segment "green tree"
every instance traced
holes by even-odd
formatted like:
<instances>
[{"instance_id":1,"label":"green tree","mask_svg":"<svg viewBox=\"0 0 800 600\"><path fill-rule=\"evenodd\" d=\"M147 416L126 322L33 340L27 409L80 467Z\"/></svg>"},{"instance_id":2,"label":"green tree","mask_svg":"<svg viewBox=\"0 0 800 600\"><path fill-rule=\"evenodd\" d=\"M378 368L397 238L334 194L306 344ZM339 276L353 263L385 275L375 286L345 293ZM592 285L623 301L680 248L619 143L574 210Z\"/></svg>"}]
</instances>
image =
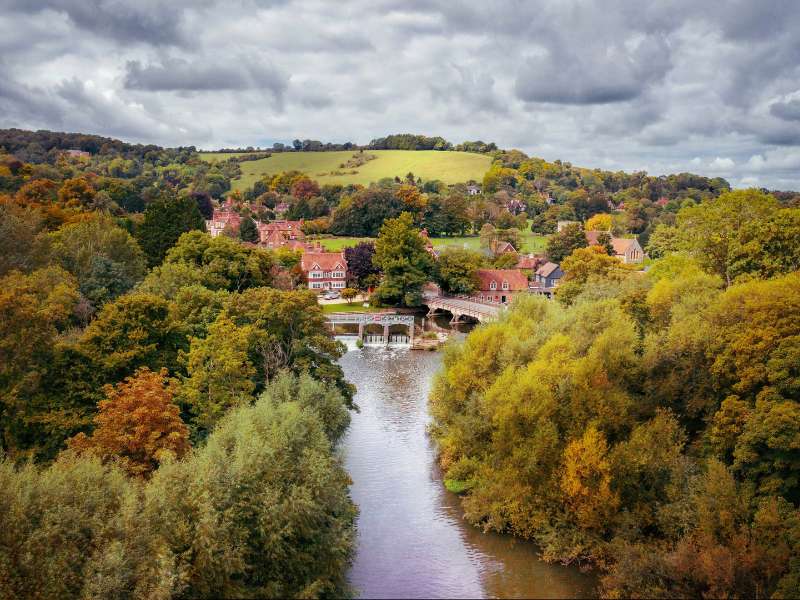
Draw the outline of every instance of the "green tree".
<instances>
[{"instance_id":1,"label":"green tree","mask_svg":"<svg viewBox=\"0 0 800 600\"><path fill-rule=\"evenodd\" d=\"M571 254L574 250L588 246L588 243L584 231L579 223L574 223L565 226L561 231L552 235L548 241L546 252L549 260L555 263L560 263L563 259Z\"/></svg>"},{"instance_id":2,"label":"green tree","mask_svg":"<svg viewBox=\"0 0 800 600\"><path fill-rule=\"evenodd\" d=\"M237 326L223 313L209 326L206 338L193 338L186 361L187 375L181 386L181 400L189 406L193 415L192 424L196 437L204 438L224 414L233 407L249 403L253 398L256 371L248 357L252 326Z\"/></svg>"},{"instance_id":3,"label":"green tree","mask_svg":"<svg viewBox=\"0 0 800 600\"><path fill-rule=\"evenodd\" d=\"M144 255L129 233L115 224L107 217L98 216L94 218L66 225L46 235L43 240L43 251L46 261L52 264L57 264L73 274L77 279L81 293L97 306L115 298L129 290L144 277L146 265Z\"/></svg>"},{"instance_id":4,"label":"green tree","mask_svg":"<svg viewBox=\"0 0 800 600\"><path fill-rule=\"evenodd\" d=\"M260 237L256 224L251 217L244 217L239 228L239 236L242 241L256 243L259 241Z\"/></svg>"},{"instance_id":5,"label":"green tree","mask_svg":"<svg viewBox=\"0 0 800 600\"><path fill-rule=\"evenodd\" d=\"M205 222L194 199L188 196L165 193L161 198L148 205L144 213L144 220L137 230L137 238L142 249L147 257L148 265L152 267L160 264L169 250L176 243L183 233L194 230L205 231Z\"/></svg>"},{"instance_id":6,"label":"green tree","mask_svg":"<svg viewBox=\"0 0 800 600\"><path fill-rule=\"evenodd\" d=\"M353 299L358 295L358 291L356 289L347 287L343 289L341 293L341 297L346 300L351 305Z\"/></svg>"},{"instance_id":7,"label":"green tree","mask_svg":"<svg viewBox=\"0 0 800 600\"><path fill-rule=\"evenodd\" d=\"M477 270L483 266L483 256L476 252L456 247L447 247L440 254L437 260L436 271L436 281L445 292L457 294L469 294L476 289L479 283L477 276Z\"/></svg>"},{"instance_id":8,"label":"green tree","mask_svg":"<svg viewBox=\"0 0 800 600\"><path fill-rule=\"evenodd\" d=\"M383 279L375 292L376 296L381 303L409 306L416 306L420 303L422 286L428 281L433 269L433 261L418 230L414 228L412 216L408 213L402 213L399 218L385 220L375 244L375 254L372 261L385 273Z\"/></svg>"}]
</instances>

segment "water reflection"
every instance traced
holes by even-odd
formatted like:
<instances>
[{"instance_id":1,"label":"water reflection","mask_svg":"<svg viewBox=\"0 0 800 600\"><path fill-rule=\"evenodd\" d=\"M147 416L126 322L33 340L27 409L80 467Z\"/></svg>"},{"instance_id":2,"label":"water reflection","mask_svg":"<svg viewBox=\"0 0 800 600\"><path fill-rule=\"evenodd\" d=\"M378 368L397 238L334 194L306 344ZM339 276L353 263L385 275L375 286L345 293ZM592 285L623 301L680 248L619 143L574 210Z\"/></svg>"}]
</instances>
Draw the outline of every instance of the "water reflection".
<instances>
[{"instance_id":1,"label":"water reflection","mask_svg":"<svg viewBox=\"0 0 800 600\"><path fill-rule=\"evenodd\" d=\"M353 479L352 494L360 508L358 552L349 578L363 597L583 597L591 595L594 580L574 569L546 564L538 560L534 546L509 537L482 533L463 522L457 497L444 489L436 466L434 448L426 433L428 421L427 399L431 378L440 365L440 353L378 348L355 349L351 344L351 350L340 360L346 375L358 388L356 400L362 411L354 416L343 446L346 465Z\"/></svg>"}]
</instances>

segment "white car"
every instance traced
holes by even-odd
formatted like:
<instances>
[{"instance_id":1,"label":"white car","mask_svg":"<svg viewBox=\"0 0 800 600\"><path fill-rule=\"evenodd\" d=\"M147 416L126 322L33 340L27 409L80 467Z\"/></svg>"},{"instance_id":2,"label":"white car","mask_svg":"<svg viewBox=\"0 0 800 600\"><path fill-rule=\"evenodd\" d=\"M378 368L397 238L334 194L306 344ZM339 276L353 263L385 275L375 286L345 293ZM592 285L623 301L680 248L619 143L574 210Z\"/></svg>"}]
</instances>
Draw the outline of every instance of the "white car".
<instances>
[{"instance_id":1,"label":"white car","mask_svg":"<svg viewBox=\"0 0 800 600\"><path fill-rule=\"evenodd\" d=\"M331 291L333 290L325 292L322 296L322 298L326 300L332 300L337 299L342 295L337 291Z\"/></svg>"}]
</instances>

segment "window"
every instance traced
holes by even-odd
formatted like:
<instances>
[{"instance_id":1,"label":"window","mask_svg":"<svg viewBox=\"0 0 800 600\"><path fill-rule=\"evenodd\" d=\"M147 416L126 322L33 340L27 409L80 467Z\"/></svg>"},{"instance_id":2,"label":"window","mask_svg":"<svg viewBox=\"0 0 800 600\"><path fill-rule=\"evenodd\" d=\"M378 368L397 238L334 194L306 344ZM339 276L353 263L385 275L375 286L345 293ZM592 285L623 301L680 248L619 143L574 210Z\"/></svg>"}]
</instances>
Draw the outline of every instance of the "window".
<instances>
[{"instance_id":1,"label":"window","mask_svg":"<svg viewBox=\"0 0 800 600\"><path fill-rule=\"evenodd\" d=\"M490 284L490 290L496 290L497 288L497 283L494 281L493 280Z\"/></svg>"},{"instance_id":2,"label":"window","mask_svg":"<svg viewBox=\"0 0 800 600\"><path fill-rule=\"evenodd\" d=\"M509 289L509 285L507 281L503 281L502 285L502 289L504 290L508 290Z\"/></svg>"},{"instance_id":3,"label":"window","mask_svg":"<svg viewBox=\"0 0 800 600\"><path fill-rule=\"evenodd\" d=\"M313 289L321 289L322 287L322 283L318 282L311 282L310 284L310 288Z\"/></svg>"},{"instance_id":4,"label":"window","mask_svg":"<svg viewBox=\"0 0 800 600\"><path fill-rule=\"evenodd\" d=\"M334 281L336 282L332 282L332 287L341 289L345 287L345 282L341 281Z\"/></svg>"},{"instance_id":5,"label":"window","mask_svg":"<svg viewBox=\"0 0 800 600\"><path fill-rule=\"evenodd\" d=\"M331 273L332 278L343 278L345 277L345 273L342 271L335 271Z\"/></svg>"},{"instance_id":6,"label":"window","mask_svg":"<svg viewBox=\"0 0 800 600\"><path fill-rule=\"evenodd\" d=\"M309 274L309 278L316 279L320 279L323 277L323 273L319 271L311 271Z\"/></svg>"}]
</instances>

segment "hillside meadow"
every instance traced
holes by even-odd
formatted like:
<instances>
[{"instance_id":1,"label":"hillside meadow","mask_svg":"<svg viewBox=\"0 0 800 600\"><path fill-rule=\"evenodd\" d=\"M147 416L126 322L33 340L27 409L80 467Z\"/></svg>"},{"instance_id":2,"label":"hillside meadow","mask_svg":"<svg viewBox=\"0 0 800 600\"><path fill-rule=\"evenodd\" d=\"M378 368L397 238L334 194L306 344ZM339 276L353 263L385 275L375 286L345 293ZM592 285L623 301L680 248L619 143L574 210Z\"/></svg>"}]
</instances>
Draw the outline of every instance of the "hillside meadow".
<instances>
[{"instance_id":1,"label":"hillside meadow","mask_svg":"<svg viewBox=\"0 0 800 600\"><path fill-rule=\"evenodd\" d=\"M355 183L365 185L386 177L404 176L409 172L425 180L437 179L449 184L473 180L480 181L491 164L491 157L484 155L464 152L442 151L371 150L364 152L378 157L356 168L339 168L350 159L358 151L309 152L298 152L276 153L268 158L241 163L242 177L232 182L233 189L246 189L262 177L285 171L296 170L305 173L322 184L331 183L346 184ZM244 153L200 153L201 158L211 163ZM337 170L348 174L334 175Z\"/></svg>"}]
</instances>

